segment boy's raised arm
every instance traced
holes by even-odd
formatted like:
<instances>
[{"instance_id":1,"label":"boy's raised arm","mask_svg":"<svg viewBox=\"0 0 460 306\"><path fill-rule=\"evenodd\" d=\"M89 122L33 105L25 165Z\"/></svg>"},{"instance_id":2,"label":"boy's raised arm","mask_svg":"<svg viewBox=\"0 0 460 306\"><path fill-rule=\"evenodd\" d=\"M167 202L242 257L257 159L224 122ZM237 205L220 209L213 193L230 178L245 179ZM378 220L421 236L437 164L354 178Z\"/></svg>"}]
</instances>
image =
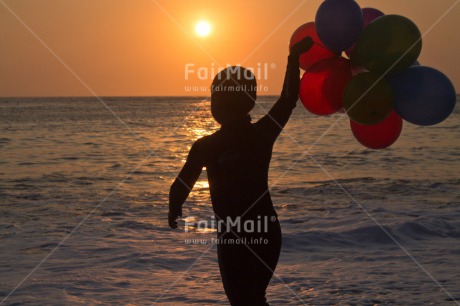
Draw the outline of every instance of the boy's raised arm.
<instances>
[{"instance_id":1,"label":"boy's raised arm","mask_svg":"<svg viewBox=\"0 0 460 306\"><path fill-rule=\"evenodd\" d=\"M310 49L313 45L313 40L309 37L304 38L304 39L292 46L290 53L288 57L288 62L281 96L268 113L256 123L264 135L271 141L275 141L289 119L290 116L297 103L300 81L299 56Z\"/></svg>"}]
</instances>

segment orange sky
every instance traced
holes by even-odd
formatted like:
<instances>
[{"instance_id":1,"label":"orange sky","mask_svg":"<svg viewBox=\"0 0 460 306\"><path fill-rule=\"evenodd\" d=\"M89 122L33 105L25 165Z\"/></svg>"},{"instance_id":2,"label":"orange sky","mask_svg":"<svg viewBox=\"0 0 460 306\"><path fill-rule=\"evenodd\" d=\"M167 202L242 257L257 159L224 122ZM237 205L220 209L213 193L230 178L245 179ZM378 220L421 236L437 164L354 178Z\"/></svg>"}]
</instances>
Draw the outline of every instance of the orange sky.
<instances>
[{"instance_id":1,"label":"orange sky","mask_svg":"<svg viewBox=\"0 0 460 306\"><path fill-rule=\"evenodd\" d=\"M279 94L282 83L289 39L293 31L302 24L313 20L321 0L285 0L281 1L253 0L215 1L137 0L0 0L0 96L90 96L94 94L104 96L206 95L207 92L186 92L185 85L210 85L212 67L240 64L256 68L267 63L267 80L258 81L265 88L258 94ZM454 83L458 92L460 87L460 37L456 32L460 27L460 3L426 35L420 60L422 64L434 67L444 72ZM375 7L387 13L400 14L412 19L424 34L439 19L456 0L360 0L361 7ZM213 26L212 34L204 39L194 34L194 25L201 19L207 19ZM196 70L201 67L207 68L209 79L199 81L196 72L185 79L185 67L188 63ZM5 5L9 7L23 22L14 17ZM40 40L50 48L45 47ZM35 33L36 37L27 28Z\"/></svg>"}]
</instances>

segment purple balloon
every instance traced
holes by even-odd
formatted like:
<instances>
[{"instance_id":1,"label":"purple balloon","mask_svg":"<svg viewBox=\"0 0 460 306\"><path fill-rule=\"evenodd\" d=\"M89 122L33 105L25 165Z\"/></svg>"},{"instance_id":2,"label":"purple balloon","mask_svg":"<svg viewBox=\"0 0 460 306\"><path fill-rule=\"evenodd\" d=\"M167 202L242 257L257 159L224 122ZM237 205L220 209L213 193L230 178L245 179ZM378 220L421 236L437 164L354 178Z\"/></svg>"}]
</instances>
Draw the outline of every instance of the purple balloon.
<instances>
[{"instance_id":1,"label":"purple balloon","mask_svg":"<svg viewBox=\"0 0 460 306\"><path fill-rule=\"evenodd\" d=\"M385 15L384 13L377 9L373 8L364 8L362 9L363 17L363 28L364 28L370 23L377 18Z\"/></svg>"},{"instance_id":2,"label":"purple balloon","mask_svg":"<svg viewBox=\"0 0 460 306\"><path fill-rule=\"evenodd\" d=\"M366 28L368 24L369 24L376 19L380 17L385 15L384 13L377 9L373 8L364 8L362 9L363 17L363 29ZM351 54L355 47L355 45L352 46L352 47L345 51L346 54L349 58Z\"/></svg>"},{"instance_id":3,"label":"purple balloon","mask_svg":"<svg viewBox=\"0 0 460 306\"><path fill-rule=\"evenodd\" d=\"M326 47L335 52L339 53L353 46L358 39L363 29L363 15L360 6L353 0L325 0L320 6L316 14L315 23L317 33L320 39Z\"/></svg>"}]
</instances>

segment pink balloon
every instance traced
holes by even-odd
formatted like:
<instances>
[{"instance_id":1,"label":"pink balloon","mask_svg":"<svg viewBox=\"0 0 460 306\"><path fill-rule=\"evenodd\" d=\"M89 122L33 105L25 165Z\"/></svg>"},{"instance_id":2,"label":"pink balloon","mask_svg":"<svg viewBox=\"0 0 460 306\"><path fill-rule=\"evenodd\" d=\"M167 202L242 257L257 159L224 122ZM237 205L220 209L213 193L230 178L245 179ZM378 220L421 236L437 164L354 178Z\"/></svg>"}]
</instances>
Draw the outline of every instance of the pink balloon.
<instances>
[{"instance_id":1,"label":"pink balloon","mask_svg":"<svg viewBox=\"0 0 460 306\"><path fill-rule=\"evenodd\" d=\"M385 15L384 13L377 9L373 8L362 8L363 14L364 23L363 24L364 28L370 23L377 18Z\"/></svg>"},{"instance_id":2,"label":"pink balloon","mask_svg":"<svg viewBox=\"0 0 460 306\"><path fill-rule=\"evenodd\" d=\"M360 124L350 120L350 124L353 134L358 141L364 146L371 149L383 149L388 147L395 143L399 137L401 133L403 125L403 121L401 117L393 110L392 113L383 121L377 124L369 126Z\"/></svg>"},{"instance_id":3,"label":"pink balloon","mask_svg":"<svg viewBox=\"0 0 460 306\"><path fill-rule=\"evenodd\" d=\"M373 8L364 8L362 9L363 15L363 21L364 19L363 25L363 29L366 28L369 23L378 18L385 15L384 13L377 9ZM352 46L352 47L345 51L346 55L349 57L355 47L355 45Z\"/></svg>"}]
</instances>

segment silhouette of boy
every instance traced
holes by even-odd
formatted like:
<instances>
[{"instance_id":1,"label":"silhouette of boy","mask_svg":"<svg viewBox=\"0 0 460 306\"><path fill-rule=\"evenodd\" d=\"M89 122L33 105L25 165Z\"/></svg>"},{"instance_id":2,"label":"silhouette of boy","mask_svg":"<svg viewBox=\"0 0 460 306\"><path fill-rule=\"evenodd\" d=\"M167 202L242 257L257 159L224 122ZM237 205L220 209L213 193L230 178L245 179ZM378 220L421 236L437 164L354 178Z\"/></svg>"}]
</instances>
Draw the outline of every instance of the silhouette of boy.
<instances>
[{"instance_id":1,"label":"silhouette of boy","mask_svg":"<svg viewBox=\"0 0 460 306\"><path fill-rule=\"evenodd\" d=\"M268 113L256 123L252 123L249 113L255 105L257 86L255 76L251 71L241 67L230 67L218 73L211 86L211 112L216 121L221 124L221 129L213 134L197 140L192 146L184 166L171 187L170 192L168 221L171 228L177 228L177 218L182 215L182 206L200 175L202 168L206 167L213 208L216 220L231 221L218 230L218 241L217 248L219 267L225 291L231 305L267 305L265 292L278 262L282 241L280 225L270 197L268 182L268 172L274 143L290 116L297 103L300 81L299 56L310 49L314 42L308 37L291 47L281 96ZM252 227L246 222L253 222Z\"/></svg>"}]
</instances>

